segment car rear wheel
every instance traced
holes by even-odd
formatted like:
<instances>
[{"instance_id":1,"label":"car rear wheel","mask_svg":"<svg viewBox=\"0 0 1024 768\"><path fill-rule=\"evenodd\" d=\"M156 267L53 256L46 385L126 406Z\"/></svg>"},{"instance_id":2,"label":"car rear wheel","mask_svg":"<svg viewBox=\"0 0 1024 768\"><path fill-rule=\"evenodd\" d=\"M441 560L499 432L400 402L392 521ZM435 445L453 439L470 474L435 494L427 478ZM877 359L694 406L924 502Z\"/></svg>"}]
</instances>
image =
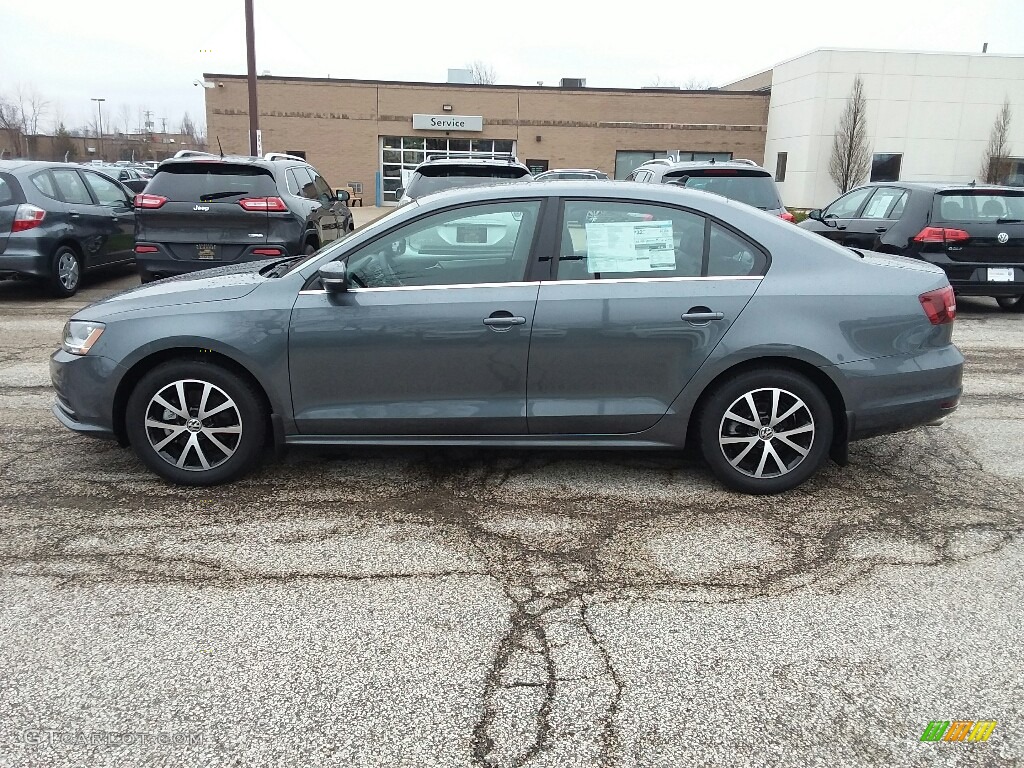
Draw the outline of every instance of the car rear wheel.
<instances>
[{"instance_id":1,"label":"car rear wheel","mask_svg":"<svg viewBox=\"0 0 1024 768\"><path fill-rule=\"evenodd\" d=\"M200 486L214 485L237 478L254 468L261 456L266 434L266 415L259 395L248 382L216 364L199 361L171 361L154 368L139 381L129 398L126 414L126 427L131 444L139 457L150 469L166 479L178 484Z\"/></svg>"},{"instance_id":2,"label":"car rear wheel","mask_svg":"<svg viewBox=\"0 0 1024 768\"><path fill-rule=\"evenodd\" d=\"M746 372L725 383L712 393L701 412L699 430L703 454L713 472L726 486L745 493L766 494L783 492L798 486L817 471L826 458L833 434L833 418L828 402L819 389L805 377L789 370L764 368Z\"/></svg>"},{"instance_id":3,"label":"car rear wheel","mask_svg":"<svg viewBox=\"0 0 1024 768\"><path fill-rule=\"evenodd\" d=\"M997 297L996 300L1000 308L1007 311L1024 312L1024 296L1015 296L1009 297L1003 296L1001 297Z\"/></svg>"},{"instance_id":4,"label":"car rear wheel","mask_svg":"<svg viewBox=\"0 0 1024 768\"><path fill-rule=\"evenodd\" d=\"M71 247L62 246L54 253L52 271L49 283L52 293L59 297L69 297L75 294L80 286L81 276L81 262L79 256Z\"/></svg>"}]
</instances>

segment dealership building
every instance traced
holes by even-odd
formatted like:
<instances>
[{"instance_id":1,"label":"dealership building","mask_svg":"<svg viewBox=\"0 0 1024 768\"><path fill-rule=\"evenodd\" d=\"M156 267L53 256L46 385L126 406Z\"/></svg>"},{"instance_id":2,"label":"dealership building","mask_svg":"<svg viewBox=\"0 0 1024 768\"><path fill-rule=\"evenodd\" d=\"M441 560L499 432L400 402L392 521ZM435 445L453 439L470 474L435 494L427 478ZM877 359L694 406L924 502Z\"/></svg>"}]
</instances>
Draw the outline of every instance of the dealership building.
<instances>
[{"instance_id":1,"label":"dealership building","mask_svg":"<svg viewBox=\"0 0 1024 768\"><path fill-rule=\"evenodd\" d=\"M586 87L585 80L562 80L558 86L477 85L458 81L460 70L452 70L446 83L377 81L264 76L258 78L262 151L281 151L306 157L334 187L353 187L367 204L393 205L405 174L428 157L466 151L498 155L512 153L536 171L557 168L594 168L620 179L645 160L671 155L683 159L751 159L775 173L786 205L805 208L822 206L838 194L827 172L833 134L856 76L864 79L872 180L943 180L967 182L978 177L992 125L1005 99L1013 112L1009 136L1010 148L1024 157L1024 56L821 49L717 89L694 91L666 88L614 89ZM206 74L207 135L211 146L222 145L225 152L248 154L247 80L242 75ZM1010 161L1007 182L1024 185L1024 159Z\"/></svg>"}]
</instances>

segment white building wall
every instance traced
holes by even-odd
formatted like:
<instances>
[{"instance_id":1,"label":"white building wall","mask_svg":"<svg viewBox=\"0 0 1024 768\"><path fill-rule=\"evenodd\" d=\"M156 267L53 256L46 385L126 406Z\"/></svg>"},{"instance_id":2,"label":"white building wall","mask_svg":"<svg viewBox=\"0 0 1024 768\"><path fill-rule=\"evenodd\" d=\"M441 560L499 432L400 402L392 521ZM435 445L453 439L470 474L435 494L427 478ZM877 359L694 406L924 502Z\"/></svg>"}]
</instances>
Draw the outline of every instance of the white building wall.
<instances>
[{"instance_id":1,"label":"white building wall","mask_svg":"<svg viewBox=\"0 0 1024 768\"><path fill-rule=\"evenodd\" d=\"M786 205L807 208L824 206L839 194L827 171L834 132L858 73L864 81L869 142L872 153L903 153L900 180L941 180L965 182L977 178L992 125L1005 99L1009 99L1013 116L1010 129L1011 154L1024 157L1024 56L835 50L825 48L780 64L774 68L766 140L765 167L774 173L778 152L788 152L786 180L778 185Z\"/></svg>"}]
</instances>

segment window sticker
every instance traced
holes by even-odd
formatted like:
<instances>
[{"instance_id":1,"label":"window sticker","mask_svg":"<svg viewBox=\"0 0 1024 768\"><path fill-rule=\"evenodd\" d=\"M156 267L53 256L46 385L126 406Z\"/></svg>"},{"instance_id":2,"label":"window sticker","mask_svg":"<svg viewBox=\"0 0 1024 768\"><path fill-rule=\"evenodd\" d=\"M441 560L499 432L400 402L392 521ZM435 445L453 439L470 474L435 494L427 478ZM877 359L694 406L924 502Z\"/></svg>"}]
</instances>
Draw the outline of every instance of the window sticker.
<instances>
[{"instance_id":1,"label":"window sticker","mask_svg":"<svg viewBox=\"0 0 1024 768\"><path fill-rule=\"evenodd\" d=\"M676 269L672 221L643 221L639 222L599 222L586 224L587 242L587 266L590 273L612 272L617 273L643 272Z\"/></svg>"}]
</instances>

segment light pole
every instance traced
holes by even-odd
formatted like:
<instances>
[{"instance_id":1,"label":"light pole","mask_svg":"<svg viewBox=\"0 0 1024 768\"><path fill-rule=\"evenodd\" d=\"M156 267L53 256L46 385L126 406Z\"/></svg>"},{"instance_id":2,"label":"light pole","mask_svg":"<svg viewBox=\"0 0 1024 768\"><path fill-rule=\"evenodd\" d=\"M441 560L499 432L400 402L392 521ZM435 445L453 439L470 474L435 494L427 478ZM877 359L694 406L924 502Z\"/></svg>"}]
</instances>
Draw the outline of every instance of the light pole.
<instances>
[{"instance_id":1,"label":"light pole","mask_svg":"<svg viewBox=\"0 0 1024 768\"><path fill-rule=\"evenodd\" d=\"M248 100L249 122L249 133L250 155L254 156L258 155L258 139L259 131L256 70L255 60L254 21L253 0L245 0L245 12L247 63Z\"/></svg>"},{"instance_id":2,"label":"light pole","mask_svg":"<svg viewBox=\"0 0 1024 768\"><path fill-rule=\"evenodd\" d=\"M102 113L101 108L102 104L105 100L105 98L92 98L91 100L97 103L98 115L98 129L99 147L100 159L103 160L103 141L102 118Z\"/></svg>"}]
</instances>

